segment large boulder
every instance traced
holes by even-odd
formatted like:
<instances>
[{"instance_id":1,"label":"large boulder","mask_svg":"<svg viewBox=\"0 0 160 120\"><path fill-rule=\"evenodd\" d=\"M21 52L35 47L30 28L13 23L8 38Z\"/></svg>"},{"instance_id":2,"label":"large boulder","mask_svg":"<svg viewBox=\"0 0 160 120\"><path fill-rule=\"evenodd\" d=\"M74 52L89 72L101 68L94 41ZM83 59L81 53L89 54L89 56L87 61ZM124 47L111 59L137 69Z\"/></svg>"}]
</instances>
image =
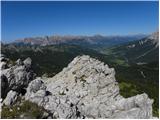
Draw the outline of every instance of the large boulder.
<instances>
[{"instance_id":1,"label":"large boulder","mask_svg":"<svg viewBox=\"0 0 160 120\"><path fill-rule=\"evenodd\" d=\"M42 106L47 102L48 102L47 92L46 90L46 86L44 84L43 80L42 80L39 78L36 79L29 83L26 94L25 93L25 98L26 100L30 100L32 102L36 103L40 106Z\"/></svg>"},{"instance_id":2,"label":"large boulder","mask_svg":"<svg viewBox=\"0 0 160 120\"><path fill-rule=\"evenodd\" d=\"M145 93L140 95L135 96L130 98L125 98L119 94L119 87L116 81L115 76L115 72L113 68L110 68L102 62L88 56L84 55L83 56L79 56L75 58L70 64L54 77L43 80L37 79L31 82L27 88L27 92L25 96L26 100L28 100L38 104L38 105L42 106L47 110L53 113L53 118L138 118L136 119L143 118L152 118L152 106L153 100L149 99Z\"/></svg>"}]
</instances>

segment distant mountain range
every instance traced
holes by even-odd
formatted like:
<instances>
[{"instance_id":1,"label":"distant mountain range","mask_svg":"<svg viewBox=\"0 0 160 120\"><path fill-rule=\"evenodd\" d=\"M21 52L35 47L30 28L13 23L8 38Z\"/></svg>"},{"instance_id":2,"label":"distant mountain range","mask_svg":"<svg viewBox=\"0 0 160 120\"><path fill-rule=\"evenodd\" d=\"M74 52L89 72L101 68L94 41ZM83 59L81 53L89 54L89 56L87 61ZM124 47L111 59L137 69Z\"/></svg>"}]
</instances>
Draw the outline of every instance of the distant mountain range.
<instances>
[{"instance_id":1,"label":"distant mountain range","mask_svg":"<svg viewBox=\"0 0 160 120\"><path fill-rule=\"evenodd\" d=\"M13 42L14 44L25 45L37 45L44 46L49 45L66 44L82 45L86 46L87 45L103 45L108 46L120 44L135 40L141 39L147 36L146 34L138 34L136 35L120 36L104 36L100 35L88 36L61 36L57 35L53 36L37 37L32 38L27 38L16 40Z\"/></svg>"}]
</instances>

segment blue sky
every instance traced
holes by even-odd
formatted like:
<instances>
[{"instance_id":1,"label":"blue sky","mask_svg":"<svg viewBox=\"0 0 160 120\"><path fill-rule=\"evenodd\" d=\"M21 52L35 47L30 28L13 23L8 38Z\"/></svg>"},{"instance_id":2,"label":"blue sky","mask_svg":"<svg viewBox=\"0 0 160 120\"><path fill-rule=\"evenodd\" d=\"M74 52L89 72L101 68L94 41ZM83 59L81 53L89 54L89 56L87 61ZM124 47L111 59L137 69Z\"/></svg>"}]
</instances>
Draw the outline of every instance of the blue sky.
<instances>
[{"instance_id":1,"label":"blue sky","mask_svg":"<svg viewBox=\"0 0 160 120\"><path fill-rule=\"evenodd\" d=\"M92 2L84 2L86 1L76 2L71 1L69 2L58 2L54 1L42 2L37 2L29 1L27 2L21 1L13 2L2 2L1 10L2 20L1 25L2 23L2 41L10 41L21 38L28 37L51 35L57 34L62 35L92 35L96 34L109 35L122 35L142 33L150 33L156 31L158 28L158 1L142 1L138 2L134 1L126 2L128 1L120 2L116 1L108 2L110 1Z\"/></svg>"}]
</instances>

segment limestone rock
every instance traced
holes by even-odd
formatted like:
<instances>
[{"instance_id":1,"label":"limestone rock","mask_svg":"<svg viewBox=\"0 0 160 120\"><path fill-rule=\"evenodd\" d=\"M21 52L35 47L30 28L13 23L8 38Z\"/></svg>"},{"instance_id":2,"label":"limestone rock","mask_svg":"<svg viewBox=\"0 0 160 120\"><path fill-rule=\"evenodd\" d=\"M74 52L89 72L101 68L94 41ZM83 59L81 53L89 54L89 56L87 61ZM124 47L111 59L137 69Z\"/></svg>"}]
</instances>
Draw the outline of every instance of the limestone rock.
<instances>
[{"instance_id":1,"label":"limestone rock","mask_svg":"<svg viewBox=\"0 0 160 120\"><path fill-rule=\"evenodd\" d=\"M23 63L21 59L18 59L16 62L16 64L20 66L24 64Z\"/></svg>"},{"instance_id":2,"label":"limestone rock","mask_svg":"<svg viewBox=\"0 0 160 120\"><path fill-rule=\"evenodd\" d=\"M144 94L139 95L118 101L115 103L116 109L116 113L115 111L112 117L113 118L128 118L139 119L143 119L152 118L152 106L153 100L149 99L147 95L147 94L144 93Z\"/></svg>"},{"instance_id":3,"label":"limestone rock","mask_svg":"<svg viewBox=\"0 0 160 120\"><path fill-rule=\"evenodd\" d=\"M4 89L2 89L2 93L1 93L3 97L5 97L7 92L9 92L11 90L17 91L21 91L21 89L27 87L30 81L31 81L35 78L35 74L34 74L32 69L31 68L31 63L30 59L27 59L23 62L25 62L24 66L19 59L17 62L17 64L11 67L4 69L1 70L1 84L2 88L6 88Z\"/></svg>"},{"instance_id":4,"label":"limestone rock","mask_svg":"<svg viewBox=\"0 0 160 120\"><path fill-rule=\"evenodd\" d=\"M1 71L2 69L6 69L7 67L7 63L6 62L2 62L1 61L0 66Z\"/></svg>"},{"instance_id":5,"label":"limestone rock","mask_svg":"<svg viewBox=\"0 0 160 120\"><path fill-rule=\"evenodd\" d=\"M46 96L47 94L46 87L41 79L38 78L29 83L27 90L27 94L26 92L25 97L26 100L30 100L32 102L36 103L40 106L43 106L47 101L48 103L48 97Z\"/></svg>"},{"instance_id":6,"label":"limestone rock","mask_svg":"<svg viewBox=\"0 0 160 120\"><path fill-rule=\"evenodd\" d=\"M31 58L28 58L23 61L24 65L30 67L32 62Z\"/></svg>"},{"instance_id":7,"label":"limestone rock","mask_svg":"<svg viewBox=\"0 0 160 120\"><path fill-rule=\"evenodd\" d=\"M153 100L149 99L147 95L145 94L138 95L130 98L125 98L119 94L119 87L116 81L115 76L115 72L113 68L110 68L102 62L88 56L84 55L83 56L79 56L75 58L71 63L58 74L51 78L45 78L45 80L37 79L31 82L27 88L27 92L25 96L26 100L28 100L38 104L38 105L42 106L47 110L53 113L53 118L138 118L136 119L143 118L152 118L152 106Z\"/></svg>"},{"instance_id":8,"label":"limestone rock","mask_svg":"<svg viewBox=\"0 0 160 120\"><path fill-rule=\"evenodd\" d=\"M12 91L9 91L5 99L4 99L3 103L8 106L12 105L14 102L15 104L15 102L17 98L17 94L18 96L17 92L10 90Z\"/></svg>"}]
</instances>

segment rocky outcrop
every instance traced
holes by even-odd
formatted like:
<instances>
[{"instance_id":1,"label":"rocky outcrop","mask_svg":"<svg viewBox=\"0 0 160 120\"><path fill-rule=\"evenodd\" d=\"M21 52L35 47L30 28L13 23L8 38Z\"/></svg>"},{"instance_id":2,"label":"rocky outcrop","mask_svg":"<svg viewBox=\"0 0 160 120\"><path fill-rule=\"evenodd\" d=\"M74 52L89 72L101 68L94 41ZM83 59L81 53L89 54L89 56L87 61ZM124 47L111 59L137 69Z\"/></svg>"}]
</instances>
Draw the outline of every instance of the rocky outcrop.
<instances>
[{"instance_id":1,"label":"rocky outcrop","mask_svg":"<svg viewBox=\"0 0 160 120\"><path fill-rule=\"evenodd\" d=\"M125 98L119 94L119 87L116 81L115 76L115 70L112 68L110 68L102 62L88 56L84 55L85 56L79 56L74 59L70 64L54 77L43 80L40 78L38 78L29 83L26 94L25 95L25 99L38 104L40 106L42 106L51 113L53 118L134 118L138 119L143 118L152 118L152 106L153 100L148 98L147 94L143 94L128 98Z\"/></svg>"},{"instance_id":2,"label":"rocky outcrop","mask_svg":"<svg viewBox=\"0 0 160 120\"><path fill-rule=\"evenodd\" d=\"M10 90L15 90L13 91L21 92L21 88L22 89L28 86L29 82L35 78L35 74L33 72L31 68L31 60L32 59L28 58L27 59L23 61L19 60L21 59L17 60L16 65L9 67L5 67L8 66L8 62L5 58L1 58L1 64L0 62L1 70L1 89L2 87L1 96L3 98L5 98L7 94Z\"/></svg>"},{"instance_id":3,"label":"rocky outcrop","mask_svg":"<svg viewBox=\"0 0 160 120\"><path fill-rule=\"evenodd\" d=\"M3 104L9 106L14 104L17 99L18 95L17 92L10 90L12 91L9 91L6 97L3 102Z\"/></svg>"},{"instance_id":4,"label":"rocky outcrop","mask_svg":"<svg viewBox=\"0 0 160 120\"><path fill-rule=\"evenodd\" d=\"M36 79L29 83L31 84L28 85L27 92L25 95L25 99L27 100L31 100L29 101L36 103L41 106L42 106L47 102L48 102L47 92L46 90L46 86L45 86L43 81L39 78Z\"/></svg>"}]
</instances>

